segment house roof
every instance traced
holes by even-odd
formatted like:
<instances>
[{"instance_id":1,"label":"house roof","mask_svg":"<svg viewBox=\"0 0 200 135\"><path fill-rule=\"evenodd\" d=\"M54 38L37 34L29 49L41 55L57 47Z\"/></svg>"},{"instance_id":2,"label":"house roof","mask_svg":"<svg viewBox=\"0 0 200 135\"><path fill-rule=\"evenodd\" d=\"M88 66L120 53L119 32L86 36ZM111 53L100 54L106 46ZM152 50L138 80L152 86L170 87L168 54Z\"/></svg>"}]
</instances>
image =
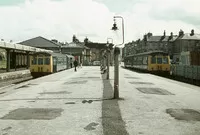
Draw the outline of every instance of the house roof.
<instances>
[{"instance_id":1,"label":"house roof","mask_svg":"<svg viewBox=\"0 0 200 135\"><path fill-rule=\"evenodd\" d=\"M177 35L173 35L173 37L168 41L171 42L175 41L178 37Z\"/></svg>"},{"instance_id":2,"label":"house roof","mask_svg":"<svg viewBox=\"0 0 200 135\"><path fill-rule=\"evenodd\" d=\"M84 43L78 43L72 42L67 44L66 44L61 47L63 48L84 48Z\"/></svg>"},{"instance_id":3,"label":"house roof","mask_svg":"<svg viewBox=\"0 0 200 135\"><path fill-rule=\"evenodd\" d=\"M200 40L200 34L195 34L192 36L191 37L190 33L185 33L181 39L188 40Z\"/></svg>"},{"instance_id":4,"label":"house roof","mask_svg":"<svg viewBox=\"0 0 200 135\"><path fill-rule=\"evenodd\" d=\"M151 37L147 38L147 41L152 42L156 42L160 41L162 36L149 36Z\"/></svg>"},{"instance_id":5,"label":"house roof","mask_svg":"<svg viewBox=\"0 0 200 135\"><path fill-rule=\"evenodd\" d=\"M106 43L95 43L89 42L91 43L86 43L85 46L91 48L102 49L106 47Z\"/></svg>"},{"instance_id":6,"label":"house roof","mask_svg":"<svg viewBox=\"0 0 200 135\"><path fill-rule=\"evenodd\" d=\"M86 49L91 49L89 47L85 46L83 47Z\"/></svg>"},{"instance_id":7,"label":"house roof","mask_svg":"<svg viewBox=\"0 0 200 135\"><path fill-rule=\"evenodd\" d=\"M167 42L168 41L170 36L165 36L163 40L161 41L166 41Z\"/></svg>"},{"instance_id":8,"label":"house roof","mask_svg":"<svg viewBox=\"0 0 200 135\"><path fill-rule=\"evenodd\" d=\"M52 47L57 47L61 46L56 43L43 37L39 36L40 37L34 37L36 38L29 39L25 41L20 42L19 44L25 45L29 46L42 48L45 47L45 48Z\"/></svg>"}]
</instances>

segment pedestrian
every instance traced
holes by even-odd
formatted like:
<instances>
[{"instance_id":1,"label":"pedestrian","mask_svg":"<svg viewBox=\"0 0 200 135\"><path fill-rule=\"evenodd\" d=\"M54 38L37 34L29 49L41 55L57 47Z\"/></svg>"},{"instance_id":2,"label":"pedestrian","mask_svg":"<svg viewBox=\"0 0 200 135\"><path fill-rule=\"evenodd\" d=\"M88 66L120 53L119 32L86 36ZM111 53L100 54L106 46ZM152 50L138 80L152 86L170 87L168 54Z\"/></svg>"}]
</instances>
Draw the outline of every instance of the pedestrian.
<instances>
[{"instance_id":1,"label":"pedestrian","mask_svg":"<svg viewBox=\"0 0 200 135\"><path fill-rule=\"evenodd\" d=\"M77 60L74 61L75 72L78 70L76 69L78 65L78 64Z\"/></svg>"},{"instance_id":2,"label":"pedestrian","mask_svg":"<svg viewBox=\"0 0 200 135\"><path fill-rule=\"evenodd\" d=\"M73 62L71 57L70 59L70 67L73 68L73 67L72 64L73 66L72 62Z\"/></svg>"}]
</instances>

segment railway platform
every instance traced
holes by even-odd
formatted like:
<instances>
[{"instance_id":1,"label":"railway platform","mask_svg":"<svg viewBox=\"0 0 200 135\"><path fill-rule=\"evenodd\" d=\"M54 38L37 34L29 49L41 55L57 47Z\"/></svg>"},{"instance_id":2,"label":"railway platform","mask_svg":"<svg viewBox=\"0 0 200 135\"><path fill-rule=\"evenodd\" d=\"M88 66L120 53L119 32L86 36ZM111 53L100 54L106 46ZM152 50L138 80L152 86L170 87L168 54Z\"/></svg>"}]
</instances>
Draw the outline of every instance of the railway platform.
<instances>
[{"instance_id":1,"label":"railway platform","mask_svg":"<svg viewBox=\"0 0 200 135\"><path fill-rule=\"evenodd\" d=\"M0 73L0 89L3 87L7 87L16 83L17 83L28 80L32 79L32 77L29 70L20 70L18 71L8 72L4 73Z\"/></svg>"},{"instance_id":2,"label":"railway platform","mask_svg":"<svg viewBox=\"0 0 200 135\"><path fill-rule=\"evenodd\" d=\"M17 71L2 73L0 73L0 82L5 81L7 81L17 79L26 77L30 77L31 76L30 71L31 70L19 70L21 71Z\"/></svg>"},{"instance_id":3,"label":"railway platform","mask_svg":"<svg viewBox=\"0 0 200 135\"><path fill-rule=\"evenodd\" d=\"M120 68L120 81L119 88L120 100L113 99L113 76L113 67L110 67L110 80L105 79L107 74L101 74L99 66L92 67L88 67L78 68L77 73L72 69L67 70L43 77L18 84L0 90L0 134L19 135L25 135L29 134L34 135L115 135L196 135L200 134L200 88L196 86L191 85L168 79L145 73L137 73L126 69Z\"/></svg>"}]
</instances>

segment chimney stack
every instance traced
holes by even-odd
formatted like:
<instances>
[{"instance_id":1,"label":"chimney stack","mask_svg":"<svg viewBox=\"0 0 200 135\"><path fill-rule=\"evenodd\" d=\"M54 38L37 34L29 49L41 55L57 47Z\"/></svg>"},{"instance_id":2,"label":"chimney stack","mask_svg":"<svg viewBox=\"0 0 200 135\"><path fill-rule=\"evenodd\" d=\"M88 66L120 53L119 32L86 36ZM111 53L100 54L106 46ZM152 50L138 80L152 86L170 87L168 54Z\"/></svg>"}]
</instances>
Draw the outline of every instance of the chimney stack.
<instances>
[{"instance_id":1,"label":"chimney stack","mask_svg":"<svg viewBox=\"0 0 200 135\"><path fill-rule=\"evenodd\" d=\"M147 41L147 34L145 34L144 37L144 41Z\"/></svg>"},{"instance_id":2,"label":"chimney stack","mask_svg":"<svg viewBox=\"0 0 200 135\"><path fill-rule=\"evenodd\" d=\"M180 30L179 33L179 37L184 35L184 34L183 30Z\"/></svg>"},{"instance_id":3,"label":"chimney stack","mask_svg":"<svg viewBox=\"0 0 200 135\"><path fill-rule=\"evenodd\" d=\"M147 33L148 38L152 36L153 34L149 32L148 35Z\"/></svg>"},{"instance_id":4,"label":"chimney stack","mask_svg":"<svg viewBox=\"0 0 200 135\"><path fill-rule=\"evenodd\" d=\"M194 34L194 30L192 28L190 35L191 36L195 35Z\"/></svg>"},{"instance_id":5,"label":"chimney stack","mask_svg":"<svg viewBox=\"0 0 200 135\"><path fill-rule=\"evenodd\" d=\"M168 40L168 41L172 39L173 39L173 32L171 32L169 37Z\"/></svg>"},{"instance_id":6,"label":"chimney stack","mask_svg":"<svg viewBox=\"0 0 200 135\"><path fill-rule=\"evenodd\" d=\"M173 32L170 33L171 37L173 37Z\"/></svg>"}]
</instances>

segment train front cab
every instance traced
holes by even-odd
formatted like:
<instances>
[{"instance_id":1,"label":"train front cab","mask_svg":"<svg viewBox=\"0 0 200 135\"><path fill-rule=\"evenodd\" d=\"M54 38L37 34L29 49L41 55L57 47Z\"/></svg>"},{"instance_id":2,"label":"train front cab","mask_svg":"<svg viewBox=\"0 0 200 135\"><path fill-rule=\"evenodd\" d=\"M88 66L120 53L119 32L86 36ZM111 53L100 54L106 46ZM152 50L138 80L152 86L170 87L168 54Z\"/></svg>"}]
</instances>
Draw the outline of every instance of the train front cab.
<instances>
[{"instance_id":1,"label":"train front cab","mask_svg":"<svg viewBox=\"0 0 200 135\"><path fill-rule=\"evenodd\" d=\"M52 66L51 66L53 62L52 59L53 58L49 55L45 55L41 54L42 55L34 55L30 57L30 71L32 76L35 77L40 77L42 76L51 74L53 71Z\"/></svg>"},{"instance_id":2,"label":"train front cab","mask_svg":"<svg viewBox=\"0 0 200 135\"><path fill-rule=\"evenodd\" d=\"M153 56L149 55L148 58L148 64L149 62L148 66L148 70L149 72L160 73L165 73L169 74L170 70L170 59L168 55L157 55Z\"/></svg>"}]
</instances>

